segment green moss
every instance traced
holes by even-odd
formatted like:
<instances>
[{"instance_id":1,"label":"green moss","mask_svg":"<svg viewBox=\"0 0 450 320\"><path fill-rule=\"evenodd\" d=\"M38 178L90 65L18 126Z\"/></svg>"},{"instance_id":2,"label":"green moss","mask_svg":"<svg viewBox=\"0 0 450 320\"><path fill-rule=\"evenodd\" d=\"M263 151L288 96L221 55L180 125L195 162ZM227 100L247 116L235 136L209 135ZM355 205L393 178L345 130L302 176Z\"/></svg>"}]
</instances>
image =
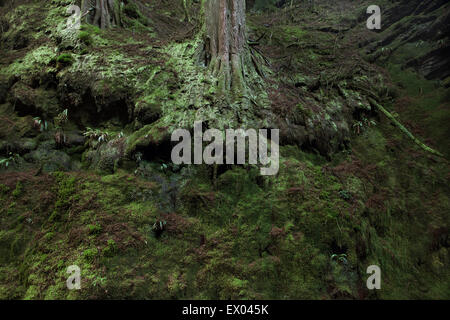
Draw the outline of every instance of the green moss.
<instances>
[{"instance_id":1,"label":"green moss","mask_svg":"<svg viewBox=\"0 0 450 320\"><path fill-rule=\"evenodd\" d=\"M144 16L140 11L138 7L135 3L131 2L128 2L123 8L123 13L133 20L130 20L135 23L134 26L135 28L137 25L136 23L144 27L147 27L150 25L151 21L148 17ZM143 29L146 30L145 28Z\"/></svg>"},{"instance_id":2,"label":"green moss","mask_svg":"<svg viewBox=\"0 0 450 320\"><path fill-rule=\"evenodd\" d=\"M10 190L10 188L3 184L0 184L0 194L4 195L8 193Z\"/></svg>"},{"instance_id":3,"label":"green moss","mask_svg":"<svg viewBox=\"0 0 450 320\"><path fill-rule=\"evenodd\" d=\"M256 10L276 10L276 6L275 5L277 1L275 0L257 0L255 1L254 2L253 9Z\"/></svg>"},{"instance_id":4,"label":"green moss","mask_svg":"<svg viewBox=\"0 0 450 320\"><path fill-rule=\"evenodd\" d=\"M46 236L44 236L47 241L48 241L52 240L55 236L55 232L49 232L44 235Z\"/></svg>"},{"instance_id":5,"label":"green moss","mask_svg":"<svg viewBox=\"0 0 450 320\"><path fill-rule=\"evenodd\" d=\"M103 255L106 257L110 257L114 256L117 252L117 246L116 242L112 239L110 239L107 241L107 245L102 251Z\"/></svg>"},{"instance_id":6,"label":"green moss","mask_svg":"<svg viewBox=\"0 0 450 320\"><path fill-rule=\"evenodd\" d=\"M422 140L428 139L433 140L435 146L430 145L447 156L450 156L450 149L445 147L447 138L450 133L450 128L444 124L450 121L449 115L444 106L450 95L450 88L446 88L440 87L436 81L428 80L417 74L410 69L401 70L399 65L389 65L389 69L395 82L402 87L400 92L405 98L408 103L408 108L403 109L400 115L399 121L410 120L420 124L425 130L424 137L417 136ZM395 106L387 106L392 109Z\"/></svg>"},{"instance_id":7,"label":"green moss","mask_svg":"<svg viewBox=\"0 0 450 320\"><path fill-rule=\"evenodd\" d=\"M299 103L297 106L298 109L303 116L307 118L310 118L312 114L312 111L309 109L304 107L303 105Z\"/></svg>"},{"instance_id":8,"label":"green moss","mask_svg":"<svg viewBox=\"0 0 450 320\"><path fill-rule=\"evenodd\" d=\"M306 33L306 31L297 26L286 26L282 27L282 32L284 32L286 37L287 37L287 40L292 39L298 40L299 39L303 37Z\"/></svg>"},{"instance_id":9,"label":"green moss","mask_svg":"<svg viewBox=\"0 0 450 320\"><path fill-rule=\"evenodd\" d=\"M49 218L49 221L54 221L60 219L62 215L64 215L69 207L72 201L75 194L75 186L76 178L61 172L56 172L52 174L57 179L57 189L55 190L57 194L57 199L55 203L54 209L52 213Z\"/></svg>"},{"instance_id":10,"label":"green moss","mask_svg":"<svg viewBox=\"0 0 450 320\"><path fill-rule=\"evenodd\" d=\"M410 147L382 119L378 125L353 138L350 149L334 155L331 162L312 152L306 152L297 146L281 146L280 171L276 177L261 177L256 166L219 166L217 180L210 166L186 166L172 170L157 170L158 164L142 162L138 172L145 178L119 170L115 174L101 175L87 171L21 177L23 189L10 199L8 187L0 184L3 202L0 230L0 299L85 299L94 297L100 299L307 299L360 298L362 293L371 298L448 298L447 274L448 251L438 238L450 205L447 190L447 166L410 152ZM143 112L144 123L153 119L153 110L161 119L127 136L125 150L133 164L132 156L137 150L156 154L167 151L160 147L174 127L187 127L197 118L205 117L225 127L232 127L237 116L246 124L253 120L254 113L236 105L217 107L215 79L207 74L195 59L195 50L203 43L197 39L171 44L162 50L168 62L155 66L135 53L122 51L121 43L109 38L110 32L83 28L103 51L94 50L60 72L58 79L80 78L84 82L92 74L98 75L100 80L90 87L103 115L109 112L111 91L122 99L132 96L129 113ZM435 90L435 85L406 72L395 76L404 84L405 93L416 99L399 117L413 118L422 109L423 123L441 137L441 145L445 145L446 115L443 105L446 94L444 89ZM335 85L327 93L321 84L320 112L310 112L308 99L297 106L297 112L309 118L330 120L322 125L335 127L332 114L344 111L344 99L369 112L362 92L353 88L340 81L340 97L334 96ZM322 55L330 58L329 49L299 49L313 32L297 26L286 26L279 19L272 38L294 52L292 63L324 63ZM8 66L8 72L25 71L35 74L47 68L51 73L55 71L44 55L36 61L28 55ZM358 286L366 280L365 268L371 264L381 265L383 290L372 293ZM71 263L82 268L83 290L70 292L65 288L66 268ZM161 238L153 237L151 230L154 221L167 221L166 229ZM64 22L63 7L69 1L56 1L57 7L49 16ZM350 80L360 86L371 87L371 79L363 75ZM307 88L312 80L301 75L292 80ZM2 184L11 185L10 175L2 175ZM116 29L110 34L122 36L128 30ZM336 261L330 258L334 254L346 259ZM169 211L166 201L170 196L173 205ZM54 58L56 50L51 45L48 50ZM82 149L74 148L67 153L75 154ZM321 32L331 39L336 36ZM49 211L53 216L46 222ZM324 40L319 35L315 42Z\"/></svg>"},{"instance_id":11,"label":"green moss","mask_svg":"<svg viewBox=\"0 0 450 320\"><path fill-rule=\"evenodd\" d=\"M148 147L146 146L153 145L158 146L168 135L167 129L168 128L164 127L159 121L152 124L145 126L139 130L133 133L127 140L127 145L125 153L129 156L138 148Z\"/></svg>"},{"instance_id":12,"label":"green moss","mask_svg":"<svg viewBox=\"0 0 450 320\"><path fill-rule=\"evenodd\" d=\"M98 27L94 25L90 24L82 24L80 30L83 32L85 32L92 35L100 35L101 33L101 29Z\"/></svg>"},{"instance_id":13,"label":"green moss","mask_svg":"<svg viewBox=\"0 0 450 320\"><path fill-rule=\"evenodd\" d=\"M42 69L46 67L55 56L55 48L51 46L47 45L42 46L28 52L23 58L17 59L6 67L1 70L1 73L10 76L16 75L22 78L26 78L35 74L42 71Z\"/></svg>"},{"instance_id":14,"label":"green moss","mask_svg":"<svg viewBox=\"0 0 450 320\"><path fill-rule=\"evenodd\" d=\"M89 233L93 235L97 235L101 233L102 232L102 228L101 225L97 224L94 225L90 224L86 227L88 227Z\"/></svg>"},{"instance_id":15,"label":"green moss","mask_svg":"<svg viewBox=\"0 0 450 320\"><path fill-rule=\"evenodd\" d=\"M69 53L64 53L57 57L56 61L61 64L64 65L71 65L74 61L74 60L73 56Z\"/></svg>"},{"instance_id":16,"label":"green moss","mask_svg":"<svg viewBox=\"0 0 450 320\"><path fill-rule=\"evenodd\" d=\"M17 204L16 202L11 202L9 206L8 207L7 214L10 215L14 214L15 212L15 208Z\"/></svg>"},{"instance_id":17,"label":"green moss","mask_svg":"<svg viewBox=\"0 0 450 320\"><path fill-rule=\"evenodd\" d=\"M89 32L85 31L80 31L78 37L81 42L88 46L92 45L93 41L93 40Z\"/></svg>"},{"instance_id":18,"label":"green moss","mask_svg":"<svg viewBox=\"0 0 450 320\"><path fill-rule=\"evenodd\" d=\"M96 248L89 248L91 249L87 249L83 252L83 256L85 260L89 262L93 262L96 257L97 257L98 253L98 249Z\"/></svg>"},{"instance_id":19,"label":"green moss","mask_svg":"<svg viewBox=\"0 0 450 320\"><path fill-rule=\"evenodd\" d=\"M40 295L40 291L38 286L32 285L27 289L27 290L24 297L24 300L31 300L38 299Z\"/></svg>"},{"instance_id":20,"label":"green moss","mask_svg":"<svg viewBox=\"0 0 450 320\"><path fill-rule=\"evenodd\" d=\"M23 189L23 185L21 181L18 181L16 184L15 190L12 193L12 195L16 198L20 197L22 195Z\"/></svg>"}]
</instances>

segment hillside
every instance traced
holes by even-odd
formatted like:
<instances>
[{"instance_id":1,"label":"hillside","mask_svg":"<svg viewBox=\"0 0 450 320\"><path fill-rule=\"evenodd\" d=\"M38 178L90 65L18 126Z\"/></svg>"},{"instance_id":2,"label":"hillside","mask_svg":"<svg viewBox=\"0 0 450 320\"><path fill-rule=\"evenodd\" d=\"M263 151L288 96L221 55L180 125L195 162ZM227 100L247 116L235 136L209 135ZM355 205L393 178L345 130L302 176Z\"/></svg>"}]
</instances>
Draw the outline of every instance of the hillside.
<instances>
[{"instance_id":1,"label":"hillside","mask_svg":"<svg viewBox=\"0 0 450 320\"><path fill-rule=\"evenodd\" d=\"M450 60L449 47L450 5L447 1L378 1L382 11L382 30L368 30L366 26L368 1L299 1L246 1L246 53L242 71L245 87L235 100L224 99L217 84L220 79L206 67L202 1L124 1L120 10L121 24L107 29L83 22L80 30L67 28L68 6L82 2L69 0L0 0L0 299L450 299L449 254ZM280 129L279 171L273 176L261 176L258 164L178 165L171 161L171 132L182 127L192 132L195 120L202 120L205 128L229 128ZM367 290L367 266L378 265L382 272L382 289ZM68 266L77 265L81 270L81 290L67 290ZM396 123L400 123L419 143L410 138ZM425 145L441 156L424 150Z\"/></svg>"}]
</instances>

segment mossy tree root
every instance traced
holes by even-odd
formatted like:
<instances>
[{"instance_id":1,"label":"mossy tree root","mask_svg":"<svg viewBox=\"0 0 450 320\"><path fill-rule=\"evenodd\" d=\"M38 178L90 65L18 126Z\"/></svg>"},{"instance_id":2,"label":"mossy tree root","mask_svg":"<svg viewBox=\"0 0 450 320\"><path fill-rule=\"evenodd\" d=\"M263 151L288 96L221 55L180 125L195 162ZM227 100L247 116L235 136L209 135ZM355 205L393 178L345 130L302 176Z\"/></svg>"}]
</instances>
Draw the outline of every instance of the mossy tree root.
<instances>
[{"instance_id":1,"label":"mossy tree root","mask_svg":"<svg viewBox=\"0 0 450 320\"><path fill-rule=\"evenodd\" d=\"M189 23L191 19L190 17L189 10L189 0L182 0L183 9L184 13L185 16L184 21Z\"/></svg>"},{"instance_id":2,"label":"mossy tree root","mask_svg":"<svg viewBox=\"0 0 450 320\"><path fill-rule=\"evenodd\" d=\"M81 7L83 18L87 23L97 26L102 29L111 28L112 26L121 25L121 3L117 0L82 0Z\"/></svg>"},{"instance_id":3,"label":"mossy tree root","mask_svg":"<svg viewBox=\"0 0 450 320\"><path fill-rule=\"evenodd\" d=\"M400 122L396 120L394 116L382 106L375 101L374 99L370 98L369 97L369 102L374 106L377 108L387 117L405 134L410 138L419 146L424 150L435 155L442 157L444 157L444 155L438 151L435 150L429 147L416 138L410 131L403 126Z\"/></svg>"}]
</instances>

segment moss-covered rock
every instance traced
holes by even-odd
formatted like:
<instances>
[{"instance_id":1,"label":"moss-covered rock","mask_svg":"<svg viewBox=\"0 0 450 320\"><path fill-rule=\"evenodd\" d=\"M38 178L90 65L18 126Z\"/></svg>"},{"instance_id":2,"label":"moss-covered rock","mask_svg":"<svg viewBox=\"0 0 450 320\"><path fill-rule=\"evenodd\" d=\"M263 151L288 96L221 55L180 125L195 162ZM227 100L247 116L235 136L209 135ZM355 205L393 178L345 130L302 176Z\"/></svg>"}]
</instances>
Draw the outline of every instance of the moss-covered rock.
<instances>
[{"instance_id":1,"label":"moss-covered rock","mask_svg":"<svg viewBox=\"0 0 450 320\"><path fill-rule=\"evenodd\" d=\"M135 132L129 137L127 139L125 153L126 156L129 157L133 155L133 153L140 149L144 149L150 146L154 147L156 152L158 147L164 142L170 139L170 134L167 127L163 126L160 121L155 122L155 123L147 125Z\"/></svg>"},{"instance_id":2,"label":"moss-covered rock","mask_svg":"<svg viewBox=\"0 0 450 320\"><path fill-rule=\"evenodd\" d=\"M41 167L43 172L66 171L76 169L77 165L73 161L64 151L56 150L56 146L54 141L47 141L42 143L41 143L37 149L25 155L24 158L25 159L32 162Z\"/></svg>"},{"instance_id":3,"label":"moss-covered rock","mask_svg":"<svg viewBox=\"0 0 450 320\"><path fill-rule=\"evenodd\" d=\"M17 82L10 90L11 97L10 98L10 103L14 105L16 111L21 115L27 115L40 116L46 119L50 119L57 115L60 111L57 98L55 92L41 89L34 89L21 82Z\"/></svg>"},{"instance_id":4,"label":"moss-covered rock","mask_svg":"<svg viewBox=\"0 0 450 320\"><path fill-rule=\"evenodd\" d=\"M136 119L144 125L153 123L154 122L160 118L162 114L162 110L160 106L156 103L151 101L147 101L144 97L142 100L140 100L136 103L135 110L134 109Z\"/></svg>"},{"instance_id":5,"label":"moss-covered rock","mask_svg":"<svg viewBox=\"0 0 450 320\"><path fill-rule=\"evenodd\" d=\"M124 156L124 148L125 138L119 138L99 145L96 149L92 150L88 150L84 155L85 166L86 165L90 168L99 172L108 174L110 173L114 173L117 169Z\"/></svg>"}]
</instances>

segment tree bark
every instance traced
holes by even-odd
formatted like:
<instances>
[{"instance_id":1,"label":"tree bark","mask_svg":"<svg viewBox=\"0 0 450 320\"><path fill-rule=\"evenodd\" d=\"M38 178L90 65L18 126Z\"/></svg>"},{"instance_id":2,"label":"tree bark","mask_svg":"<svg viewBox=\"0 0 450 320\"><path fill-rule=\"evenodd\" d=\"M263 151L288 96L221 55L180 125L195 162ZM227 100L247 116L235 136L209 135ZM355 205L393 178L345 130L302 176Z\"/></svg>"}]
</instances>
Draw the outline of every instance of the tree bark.
<instances>
[{"instance_id":1,"label":"tree bark","mask_svg":"<svg viewBox=\"0 0 450 320\"><path fill-rule=\"evenodd\" d=\"M204 0L205 30L205 63L211 70L218 80L218 88L221 93L231 92L234 98L238 98L244 94L245 87L243 75L243 57L245 53L246 36L245 31L245 0Z\"/></svg>"},{"instance_id":2,"label":"tree bark","mask_svg":"<svg viewBox=\"0 0 450 320\"><path fill-rule=\"evenodd\" d=\"M82 16L84 17L83 20L88 23L97 26L102 29L110 28L117 25L121 25L121 17L120 13L121 9L119 0L82 0L81 6Z\"/></svg>"}]
</instances>

